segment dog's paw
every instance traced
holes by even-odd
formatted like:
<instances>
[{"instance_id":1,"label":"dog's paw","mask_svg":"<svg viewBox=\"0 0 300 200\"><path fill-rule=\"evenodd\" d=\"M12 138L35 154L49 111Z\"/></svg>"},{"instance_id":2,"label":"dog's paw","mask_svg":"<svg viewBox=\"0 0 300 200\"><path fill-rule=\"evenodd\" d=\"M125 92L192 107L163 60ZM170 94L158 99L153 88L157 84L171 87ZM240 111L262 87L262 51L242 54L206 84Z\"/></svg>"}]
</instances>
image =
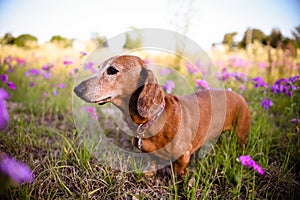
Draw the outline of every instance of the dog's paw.
<instances>
[{"instance_id":1,"label":"dog's paw","mask_svg":"<svg viewBox=\"0 0 300 200\"><path fill-rule=\"evenodd\" d=\"M143 175L145 178L149 178L152 177L156 175L156 171L152 171L145 170L143 171Z\"/></svg>"},{"instance_id":2,"label":"dog's paw","mask_svg":"<svg viewBox=\"0 0 300 200\"><path fill-rule=\"evenodd\" d=\"M156 175L157 167L157 165L155 161L150 161L152 162L149 162L147 167L144 169L143 173L144 177L151 177L155 175Z\"/></svg>"}]
</instances>

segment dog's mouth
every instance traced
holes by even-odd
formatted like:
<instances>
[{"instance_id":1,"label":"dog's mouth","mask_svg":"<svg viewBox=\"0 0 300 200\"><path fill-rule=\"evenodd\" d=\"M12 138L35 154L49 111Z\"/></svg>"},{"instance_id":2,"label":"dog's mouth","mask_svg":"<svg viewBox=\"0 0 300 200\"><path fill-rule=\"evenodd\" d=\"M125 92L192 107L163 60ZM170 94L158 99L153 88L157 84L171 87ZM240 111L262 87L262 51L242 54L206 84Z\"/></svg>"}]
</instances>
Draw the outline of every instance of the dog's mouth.
<instances>
[{"instance_id":1,"label":"dog's mouth","mask_svg":"<svg viewBox=\"0 0 300 200\"><path fill-rule=\"evenodd\" d=\"M109 102L110 102L111 98L112 97L109 97L102 99L98 101L93 102L93 103L97 103L99 105L103 105Z\"/></svg>"}]
</instances>

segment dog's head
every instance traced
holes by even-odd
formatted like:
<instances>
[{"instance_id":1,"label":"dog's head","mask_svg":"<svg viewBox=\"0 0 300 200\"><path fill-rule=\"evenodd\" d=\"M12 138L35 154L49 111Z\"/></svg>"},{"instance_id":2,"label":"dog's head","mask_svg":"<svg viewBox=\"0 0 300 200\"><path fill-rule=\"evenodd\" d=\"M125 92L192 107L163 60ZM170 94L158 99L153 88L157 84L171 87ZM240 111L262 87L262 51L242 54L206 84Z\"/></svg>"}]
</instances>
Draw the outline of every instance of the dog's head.
<instances>
[{"instance_id":1,"label":"dog's head","mask_svg":"<svg viewBox=\"0 0 300 200\"><path fill-rule=\"evenodd\" d=\"M148 69L143 60L136 56L125 55L121 56L113 57L103 62L99 67L97 73L83 81L73 89L75 94L86 102L93 103L97 103L101 105L111 101L113 104L118 105L127 100L129 104L129 99L135 99L131 97L133 94L137 95L137 112L143 117L150 117L157 109L162 102L164 97L164 94L157 81L152 71Z\"/></svg>"}]
</instances>

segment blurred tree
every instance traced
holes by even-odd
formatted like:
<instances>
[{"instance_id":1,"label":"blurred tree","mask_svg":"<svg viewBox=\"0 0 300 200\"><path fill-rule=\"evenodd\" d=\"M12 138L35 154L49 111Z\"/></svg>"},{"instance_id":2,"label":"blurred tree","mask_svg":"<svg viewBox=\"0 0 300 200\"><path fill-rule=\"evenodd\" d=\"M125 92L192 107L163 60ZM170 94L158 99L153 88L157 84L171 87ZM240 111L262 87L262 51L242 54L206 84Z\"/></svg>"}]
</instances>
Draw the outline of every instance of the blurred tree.
<instances>
[{"instance_id":1,"label":"blurred tree","mask_svg":"<svg viewBox=\"0 0 300 200\"><path fill-rule=\"evenodd\" d=\"M126 37L125 44L124 43L123 48L128 49L141 48L142 46L142 39L141 34L133 35L129 35L131 34L126 33ZM132 27L132 29L137 29L133 27Z\"/></svg>"},{"instance_id":2,"label":"blurred tree","mask_svg":"<svg viewBox=\"0 0 300 200\"><path fill-rule=\"evenodd\" d=\"M278 48L276 47L280 48L283 47L283 35L281 33L280 29L276 28L273 28L270 35L266 38L266 40L267 44L272 46L274 48Z\"/></svg>"},{"instance_id":3,"label":"blurred tree","mask_svg":"<svg viewBox=\"0 0 300 200\"><path fill-rule=\"evenodd\" d=\"M50 42L62 48L65 48L72 47L73 41L73 39L68 39L59 35L54 35L50 40Z\"/></svg>"},{"instance_id":4,"label":"blurred tree","mask_svg":"<svg viewBox=\"0 0 300 200\"><path fill-rule=\"evenodd\" d=\"M290 55L294 57L298 56L297 55L297 45L296 40L295 40L288 38L284 38L283 41L283 46L286 53L286 55Z\"/></svg>"},{"instance_id":5,"label":"blurred tree","mask_svg":"<svg viewBox=\"0 0 300 200\"><path fill-rule=\"evenodd\" d=\"M231 33L226 33L224 36L222 43L228 45L230 49L232 49L234 44L234 38L237 34L237 32L233 32Z\"/></svg>"},{"instance_id":6,"label":"blurred tree","mask_svg":"<svg viewBox=\"0 0 300 200\"><path fill-rule=\"evenodd\" d=\"M296 44L297 48L300 48L300 25L299 25L297 26L296 26L294 31L292 31L292 34L294 38L294 40Z\"/></svg>"},{"instance_id":7,"label":"blurred tree","mask_svg":"<svg viewBox=\"0 0 300 200\"><path fill-rule=\"evenodd\" d=\"M245 32L243 38L238 44L239 47L244 48L249 44L254 42L256 40L263 44L267 43L266 42L266 35L259 29L255 29L257 28L252 29L248 28Z\"/></svg>"},{"instance_id":8,"label":"blurred tree","mask_svg":"<svg viewBox=\"0 0 300 200\"><path fill-rule=\"evenodd\" d=\"M6 33L2 39L1 40L1 44L14 44L14 41L15 39L11 33Z\"/></svg>"},{"instance_id":9,"label":"blurred tree","mask_svg":"<svg viewBox=\"0 0 300 200\"><path fill-rule=\"evenodd\" d=\"M23 47L33 47L37 45L38 39L36 37L29 34L22 34L20 35L14 39L14 43L16 46Z\"/></svg>"}]
</instances>

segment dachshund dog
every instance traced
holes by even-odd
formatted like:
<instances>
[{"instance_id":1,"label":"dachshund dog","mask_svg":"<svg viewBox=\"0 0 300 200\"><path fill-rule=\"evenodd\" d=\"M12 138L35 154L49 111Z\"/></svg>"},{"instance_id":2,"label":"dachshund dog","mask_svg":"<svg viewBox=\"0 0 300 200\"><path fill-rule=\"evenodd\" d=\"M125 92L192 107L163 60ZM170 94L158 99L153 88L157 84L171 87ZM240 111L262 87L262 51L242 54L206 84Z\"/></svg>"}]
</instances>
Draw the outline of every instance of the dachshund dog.
<instances>
[{"instance_id":1,"label":"dachshund dog","mask_svg":"<svg viewBox=\"0 0 300 200\"><path fill-rule=\"evenodd\" d=\"M251 116L244 98L235 92L220 90L209 90L197 92L193 94L181 96L176 96L172 94L165 94L152 71L148 69L143 60L138 57L130 55L123 55L110 58L102 63L99 67L97 73L83 81L74 88L75 94L83 100L90 103L97 103L100 105L110 102L119 108L123 114L124 119L128 126L136 131L136 136L132 140L133 145L137 147L143 152L148 153L152 153L160 158L167 159L173 159L174 163L174 171L178 174L184 176L192 154L207 142L221 134L225 130L235 130L238 138L243 146L246 146L248 134L250 127L250 120ZM155 171L156 167L155 161L152 161L149 170L144 172Z\"/></svg>"}]
</instances>

